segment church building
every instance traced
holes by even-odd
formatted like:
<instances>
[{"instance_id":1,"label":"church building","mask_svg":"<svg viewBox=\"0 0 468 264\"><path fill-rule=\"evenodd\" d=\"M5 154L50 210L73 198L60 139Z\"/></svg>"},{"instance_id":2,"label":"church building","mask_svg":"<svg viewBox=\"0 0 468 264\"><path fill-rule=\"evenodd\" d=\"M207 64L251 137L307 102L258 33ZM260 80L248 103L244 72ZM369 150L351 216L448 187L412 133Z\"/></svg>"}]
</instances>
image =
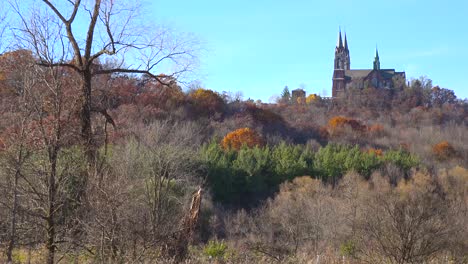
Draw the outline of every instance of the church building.
<instances>
[{"instance_id":1,"label":"church building","mask_svg":"<svg viewBox=\"0 0 468 264\"><path fill-rule=\"evenodd\" d=\"M351 87L358 88L363 88L371 86L377 88L388 89L393 87L393 77L399 77L405 79L405 72L396 72L395 69L381 69L378 51L377 49L372 69L350 69L350 56L346 32L345 34L343 43L341 31L340 29L337 44L335 49L334 70L333 76L332 97L334 98L338 97Z\"/></svg>"}]
</instances>

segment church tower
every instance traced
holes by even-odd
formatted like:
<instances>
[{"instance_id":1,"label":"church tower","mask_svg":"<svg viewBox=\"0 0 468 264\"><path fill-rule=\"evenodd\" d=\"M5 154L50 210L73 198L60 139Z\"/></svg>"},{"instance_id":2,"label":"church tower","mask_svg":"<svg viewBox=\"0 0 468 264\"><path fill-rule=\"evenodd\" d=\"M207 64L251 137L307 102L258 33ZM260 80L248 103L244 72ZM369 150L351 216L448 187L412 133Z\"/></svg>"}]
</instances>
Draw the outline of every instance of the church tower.
<instances>
[{"instance_id":1,"label":"church tower","mask_svg":"<svg viewBox=\"0 0 468 264\"><path fill-rule=\"evenodd\" d=\"M380 70L380 63L379 56L377 48L376 49L376 53L373 65L374 65L373 68L375 70Z\"/></svg>"},{"instance_id":2,"label":"church tower","mask_svg":"<svg viewBox=\"0 0 468 264\"><path fill-rule=\"evenodd\" d=\"M344 44L343 45L341 30L340 30L338 35L338 39L337 44L335 50L335 64L334 69L339 69L350 70L350 58L349 54L348 43L346 33L345 34Z\"/></svg>"},{"instance_id":3,"label":"church tower","mask_svg":"<svg viewBox=\"0 0 468 264\"><path fill-rule=\"evenodd\" d=\"M343 45L341 30L340 30L338 35L338 39L337 44L335 50L334 69L333 80L332 93L332 97L338 97L339 93L345 90L345 70L350 70L350 59L347 39L346 32L345 35L344 43Z\"/></svg>"}]
</instances>

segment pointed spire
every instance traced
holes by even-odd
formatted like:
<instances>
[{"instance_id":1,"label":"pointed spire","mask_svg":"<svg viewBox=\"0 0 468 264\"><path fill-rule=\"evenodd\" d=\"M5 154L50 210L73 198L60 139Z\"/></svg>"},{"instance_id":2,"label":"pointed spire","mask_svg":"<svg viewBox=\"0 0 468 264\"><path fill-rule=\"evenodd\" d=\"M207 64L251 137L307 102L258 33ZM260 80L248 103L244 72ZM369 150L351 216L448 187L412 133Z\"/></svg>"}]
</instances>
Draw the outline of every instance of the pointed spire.
<instances>
[{"instance_id":1,"label":"pointed spire","mask_svg":"<svg viewBox=\"0 0 468 264\"><path fill-rule=\"evenodd\" d=\"M343 48L343 45L341 33L341 29L340 27L339 32L337 46L337 48Z\"/></svg>"},{"instance_id":2,"label":"pointed spire","mask_svg":"<svg viewBox=\"0 0 468 264\"><path fill-rule=\"evenodd\" d=\"M376 53L374 61L374 70L380 70L380 63L378 51L377 46L376 47Z\"/></svg>"},{"instance_id":3,"label":"pointed spire","mask_svg":"<svg viewBox=\"0 0 468 264\"><path fill-rule=\"evenodd\" d=\"M346 32L345 33L344 47L347 52L348 50L348 45Z\"/></svg>"}]
</instances>

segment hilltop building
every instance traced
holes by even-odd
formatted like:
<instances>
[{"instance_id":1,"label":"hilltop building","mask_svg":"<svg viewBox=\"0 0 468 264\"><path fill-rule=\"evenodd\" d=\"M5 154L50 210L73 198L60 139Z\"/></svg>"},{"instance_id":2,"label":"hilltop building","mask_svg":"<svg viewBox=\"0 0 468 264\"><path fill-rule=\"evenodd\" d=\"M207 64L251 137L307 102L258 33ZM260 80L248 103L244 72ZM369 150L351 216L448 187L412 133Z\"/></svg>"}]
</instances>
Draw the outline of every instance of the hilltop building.
<instances>
[{"instance_id":1,"label":"hilltop building","mask_svg":"<svg viewBox=\"0 0 468 264\"><path fill-rule=\"evenodd\" d=\"M299 88L298 89L292 90L292 95L291 97L296 99L299 98L304 98L306 97L306 93L304 89Z\"/></svg>"},{"instance_id":2,"label":"hilltop building","mask_svg":"<svg viewBox=\"0 0 468 264\"><path fill-rule=\"evenodd\" d=\"M342 39L341 29L339 32L337 44L335 49L334 70L333 76L332 95L334 98L338 97L351 87L360 88L364 88L370 86L377 88L393 88L393 77L400 77L405 79L405 72L396 72L395 69L381 69L378 51L377 48L372 69L351 69L350 64L350 55L346 33L344 34L344 43Z\"/></svg>"}]
</instances>

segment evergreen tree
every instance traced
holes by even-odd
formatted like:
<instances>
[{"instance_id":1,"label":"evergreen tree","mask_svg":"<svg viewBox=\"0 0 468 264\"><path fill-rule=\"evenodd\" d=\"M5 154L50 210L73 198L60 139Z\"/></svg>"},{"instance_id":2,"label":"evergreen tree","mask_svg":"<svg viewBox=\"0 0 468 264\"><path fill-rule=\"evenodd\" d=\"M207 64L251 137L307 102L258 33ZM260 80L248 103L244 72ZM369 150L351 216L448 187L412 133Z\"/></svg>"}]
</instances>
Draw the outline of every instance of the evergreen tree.
<instances>
[{"instance_id":1,"label":"evergreen tree","mask_svg":"<svg viewBox=\"0 0 468 264\"><path fill-rule=\"evenodd\" d=\"M281 94L281 99L286 102L290 101L291 97L291 96L288 86L285 86Z\"/></svg>"}]
</instances>

